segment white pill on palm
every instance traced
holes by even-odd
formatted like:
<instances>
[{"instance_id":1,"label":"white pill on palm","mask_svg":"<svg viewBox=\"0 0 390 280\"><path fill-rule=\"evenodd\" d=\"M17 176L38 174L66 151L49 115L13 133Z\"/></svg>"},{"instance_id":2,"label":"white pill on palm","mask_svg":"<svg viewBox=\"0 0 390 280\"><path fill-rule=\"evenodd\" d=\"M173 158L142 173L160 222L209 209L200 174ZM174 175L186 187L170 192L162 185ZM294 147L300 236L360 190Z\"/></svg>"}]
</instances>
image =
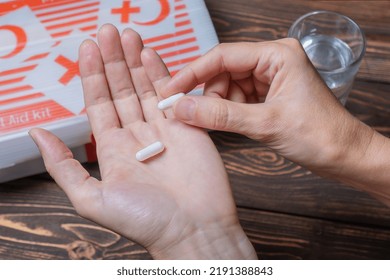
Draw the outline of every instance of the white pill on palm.
<instances>
[{"instance_id":1,"label":"white pill on palm","mask_svg":"<svg viewBox=\"0 0 390 280\"><path fill-rule=\"evenodd\" d=\"M144 148L136 153L136 159L141 162L146 160L162 152L165 148L165 146L159 141L156 142Z\"/></svg>"}]
</instances>

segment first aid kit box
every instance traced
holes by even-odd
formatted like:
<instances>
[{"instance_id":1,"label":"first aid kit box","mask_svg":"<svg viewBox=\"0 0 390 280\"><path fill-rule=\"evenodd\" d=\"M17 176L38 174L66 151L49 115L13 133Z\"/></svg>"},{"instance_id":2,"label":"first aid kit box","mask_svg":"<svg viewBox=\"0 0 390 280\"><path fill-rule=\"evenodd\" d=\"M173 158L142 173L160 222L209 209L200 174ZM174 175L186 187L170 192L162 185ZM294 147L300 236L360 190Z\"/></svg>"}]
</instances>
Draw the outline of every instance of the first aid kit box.
<instances>
[{"instance_id":1,"label":"first aid kit box","mask_svg":"<svg viewBox=\"0 0 390 280\"><path fill-rule=\"evenodd\" d=\"M139 32L145 45L156 50L162 58L172 75L186 65L199 57L219 43L204 0L112 0L108 1L80 0L19 0L17 1L0 1L0 182L6 181L44 171L40 154L27 132L33 127L41 127L51 131L59 137L74 151L76 158L83 162L97 158L91 153L91 131L86 114L78 65L78 48L85 39L96 39L98 28L107 22L116 26L120 32L127 28L131 28ZM192 93L201 94L203 88L198 88Z\"/></svg>"}]
</instances>

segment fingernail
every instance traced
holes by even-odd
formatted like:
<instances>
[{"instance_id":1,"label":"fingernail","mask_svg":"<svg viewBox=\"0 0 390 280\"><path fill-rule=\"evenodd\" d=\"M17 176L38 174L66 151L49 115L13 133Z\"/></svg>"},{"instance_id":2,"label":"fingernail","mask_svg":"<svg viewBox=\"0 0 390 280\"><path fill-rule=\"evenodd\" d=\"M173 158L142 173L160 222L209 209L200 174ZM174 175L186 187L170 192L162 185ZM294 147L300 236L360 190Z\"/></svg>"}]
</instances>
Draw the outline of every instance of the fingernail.
<instances>
[{"instance_id":1,"label":"fingernail","mask_svg":"<svg viewBox=\"0 0 390 280\"><path fill-rule=\"evenodd\" d=\"M38 141L36 138L36 133L35 135L36 130L35 132L36 129L32 128L34 129L29 130L28 133L31 138L37 147L39 148Z\"/></svg>"},{"instance_id":2,"label":"fingernail","mask_svg":"<svg viewBox=\"0 0 390 280\"><path fill-rule=\"evenodd\" d=\"M189 98L183 98L179 100L178 100L174 108L174 112L176 117L177 118L184 121L190 121L194 119L195 111L196 107L196 103L193 99Z\"/></svg>"},{"instance_id":3,"label":"fingernail","mask_svg":"<svg viewBox=\"0 0 390 280\"><path fill-rule=\"evenodd\" d=\"M34 140L34 129L30 129L28 132L29 136Z\"/></svg>"}]
</instances>

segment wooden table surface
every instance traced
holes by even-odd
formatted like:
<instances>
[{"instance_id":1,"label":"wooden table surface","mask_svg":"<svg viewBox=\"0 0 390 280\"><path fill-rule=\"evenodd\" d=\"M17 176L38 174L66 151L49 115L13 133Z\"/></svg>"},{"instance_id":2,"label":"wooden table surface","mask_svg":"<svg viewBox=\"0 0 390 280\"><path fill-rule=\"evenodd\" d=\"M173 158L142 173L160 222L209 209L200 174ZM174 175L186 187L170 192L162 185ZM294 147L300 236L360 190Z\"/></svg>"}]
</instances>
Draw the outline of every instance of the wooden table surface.
<instances>
[{"instance_id":1,"label":"wooden table surface","mask_svg":"<svg viewBox=\"0 0 390 280\"><path fill-rule=\"evenodd\" d=\"M257 142L235 134L212 132L211 136L220 151L229 173L241 223L262 259L390 259L390 209L366 194L339 183L321 178L281 157ZM292 22L302 14L318 9L336 11L351 17L361 26L367 36L367 51L350 97L346 106L351 113L386 136L390 136L390 1L286 1L264 0L205 0L221 42L254 41L274 40L285 37ZM0 185L0 259L149 259L150 255L140 246L114 233L78 216L64 194L46 173L6 183ZM98 175L97 163L86 166L92 174Z\"/></svg>"}]
</instances>

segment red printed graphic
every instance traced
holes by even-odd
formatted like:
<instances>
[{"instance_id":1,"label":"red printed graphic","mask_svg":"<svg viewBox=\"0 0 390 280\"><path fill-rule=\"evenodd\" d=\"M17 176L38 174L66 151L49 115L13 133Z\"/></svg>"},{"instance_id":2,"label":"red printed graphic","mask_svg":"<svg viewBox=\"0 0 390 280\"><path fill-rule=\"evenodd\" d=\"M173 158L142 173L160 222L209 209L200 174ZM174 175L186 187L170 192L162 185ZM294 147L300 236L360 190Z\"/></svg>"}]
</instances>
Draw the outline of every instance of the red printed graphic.
<instances>
[{"instance_id":1,"label":"red printed graphic","mask_svg":"<svg viewBox=\"0 0 390 280\"><path fill-rule=\"evenodd\" d=\"M88 35L95 35L98 28L97 22L100 2L97 1L73 0L71 1L64 1L53 4L46 4L32 9L36 16L49 32L52 37L56 39L66 38L75 30L87 33Z\"/></svg>"},{"instance_id":2,"label":"red printed graphic","mask_svg":"<svg viewBox=\"0 0 390 280\"><path fill-rule=\"evenodd\" d=\"M175 26L176 32L153 37L147 37L144 40L144 44L149 46L156 50L164 61L172 76L181 68L185 65L200 57L199 49L199 44L195 35L191 20L189 19L189 15L187 11L187 7L183 0L175 0L174 9ZM183 56L181 59L177 58Z\"/></svg>"},{"instance_id":3,"label":"red printed graphic","mask_svg":"<svg viewBox=\"0 0 390 280\"><path fill-rule=\"evenodd\" d=\"M172 75L189 63L199 57L204 49L203 43L197 38L194 26L190 16L194 8L189 9L184 0L76 0L19 0L0 3L0 32L6 33L12 45L0 54L0 60L4 61L0 67L0 135L20 129L51 122L61 119L65 120L85 114L78 63L77 50L82 40L95 36L99 25L110 22L116 25L120 31L128 27L133 28L140 33L145 45L156 50L163 59ZM23 22L22 18L34 20L34 25L25 24L31 20ZM35 36L38 25L40 29L40 37ZM33 30L33 37L29 32L28 26ZM28 9L29 14L21 12ZM43 32L48 39L44 39Z\"/></svg>"},{"instance_id":4,"label":"red printed graphic","mask_svg":"<svg viewBox=\"0 0 390 280\"><path fill-rule=\"evenodd\" d=\"M79 115L84 108L83 95L78 63L78 49L80 45L87 37L79 32L66 39L62 40L60 44L55 46L47 57L39 63L35 70L27 74L25 81L27 83L44 94L45 98L52 100L60 104L75 115ZM46 73L43 79L42 77L42 73Z\"/></svg>"},{"instance_id":5,"label":"red printed graphic","mask_svg":"<svg viewBox=\"0 0 390 280\"><path fill-rule=\"evenodd\" d=\"M132 1L130 0L124 0L121 8L114 8L110 11L113 15L118 14L121 16L121 23L129 23L131 14L135 14L141 13L141 11L140 7L136 7L132 6ZM167 18L170 12L170 8L169 1L167 0L158 0L159 3L161 7L161 11L159 15L154 19L146 22L132 21L136 24L141 25L155 25L164 20Z\"/></svg>"},{"instance_id":6,"label":"red printed graphic","mask_svg":"<svg viewBox=\"0 0 390 280\"><path fill-rule=\"evenodd\" d=\"M13 11L19 8L24 6L28 6L31 8L35 8L39 9L43 6L47 7L51 7L55 5L61 5L65 3L74 2L76 1L62 0L47 0L49 1L41 0L19 0L17 1L10 1L2 3L0 3L0 15L6 13Z\"/></svg>"},{"instance_id":7,"label":"red printed graphic","mask_svg":"<svg viewBox=\"0 0 390 280\"><path fill-rule=\"evenodd\" d=\"M161 12L157 18L153 20L146 22L141 22L135 21L136 24L141 25L155 25L164 20L169 16L170 12L170 8L168 0L159 0L159 1L161 8Z\"/></svg>"},{"instance_id":8,"label":"red printed graphic","mask_svg":"<svg viewBox=\"0 0 390 280\"><path fill-rule=\"evenodd\" d=\"M2 25L4 26L0 26L0 30L6 30L11 32L15 35L16 39L16 46L13 51L12 51L8 54L0 57L1 58L3 59L12 57L18 54L23 50L26 45L27 41L27 37L25 32L21 27L13 25Z\"/></svg>"},{"instance_id":9,"label":"red printed graphic","mask_svg":"<svg viewBox=\"0 0 390 280\"><path fill-rule=\"evenodd\" d=\"M130 15L134 13L140 13L141 9L138 7L132 7L131 4L131 0L127 0L129 1L123 1L123 6L119 8L113 8L110 12L114 15L119 14L121 18L121 23L129 23L130 19Z\"/></svg>"},{"instance_id":10,"label":"red printed graphic","mask_svg":"<svg viewBox=\"0 0 390 280\"><path fill-rule=\"evenodd\" d=\"M79 76L80 76L79 72L78 61L74 62L67 58L61 55L60 55L56 58L55 62L66 68L66 72L58 81L64 85L67 85L74 77Z\"/></svg>"},{"instance_id":11,"label":"red printed graphic","mask_svg":"<svg viewBox=\"0 0 390 280\"><path fill-rule=\"evenodd\" d=\"M34 12L36 16L50 33L53 38L59 38L68 36L72 31L77 30L84 32L86 32L91 35L95 34L98 28L97 21L97 15L99 11L99 1L79 0L20 0L16 1L11 1L3 3L0 3L0 16L11 12L25 6L30 8ZM81 16L83 20L79 20Z\"/></svg>"},{"instance_id":12,"label":"red printed graphic","mask_svg":"<svg viewBox=\"0 0 390 280\"><path fill-rule=\"evenodd\" d=\"M37 125L50 122L56 120L68 118L74 115L55 102L50 100L50 101L43 102L31 105L22 106L17 109L15 109L0 111L0 133L6 132L23 128Z\"/></svg>"},{"instance_id":13,"label":"red printed graphic","mask_svg":"<svg viewBox=\"0 0 390 280\"><path fill-rule=\"evenodd\" d=\"M12 94L19 93L23 93L24 95L28 95L27 91L31 90L31 86L23 83L25 79L25 73L35 69L36 65L31 65L33 66L21 67L15 68L0 72L0 97L7 98L7 99L12 98ZM4 102L4 100L1 101Z\"/></svg>"}]
</instances>

